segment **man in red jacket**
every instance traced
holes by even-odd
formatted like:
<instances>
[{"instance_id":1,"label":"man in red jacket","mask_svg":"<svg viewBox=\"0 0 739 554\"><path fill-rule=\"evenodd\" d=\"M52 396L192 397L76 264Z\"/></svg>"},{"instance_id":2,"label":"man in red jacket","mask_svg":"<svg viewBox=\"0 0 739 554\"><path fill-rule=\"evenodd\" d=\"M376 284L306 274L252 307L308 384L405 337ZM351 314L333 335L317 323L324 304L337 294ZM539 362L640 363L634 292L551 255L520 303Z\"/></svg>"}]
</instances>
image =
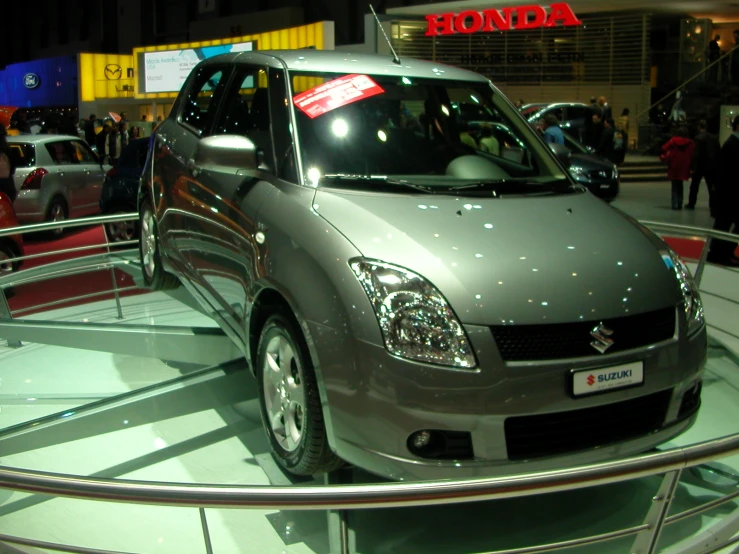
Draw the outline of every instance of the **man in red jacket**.
<instances>
[{"instance_id":1,"label":"man in red jacket","mask_svg":"<svg viewBox=\"0 0 739 554\"><path fill-rule=\"evenodd\" d=\"M680 127L676 132L672 139L663 146L662 160L667 163L668 169L668 179L672 181L672 210L681 210L683 206L684 190L684 181L691 180L691 170L694 152L694 142L689 138L688 129L685 127Z\"/></svg>"}]
</instances>

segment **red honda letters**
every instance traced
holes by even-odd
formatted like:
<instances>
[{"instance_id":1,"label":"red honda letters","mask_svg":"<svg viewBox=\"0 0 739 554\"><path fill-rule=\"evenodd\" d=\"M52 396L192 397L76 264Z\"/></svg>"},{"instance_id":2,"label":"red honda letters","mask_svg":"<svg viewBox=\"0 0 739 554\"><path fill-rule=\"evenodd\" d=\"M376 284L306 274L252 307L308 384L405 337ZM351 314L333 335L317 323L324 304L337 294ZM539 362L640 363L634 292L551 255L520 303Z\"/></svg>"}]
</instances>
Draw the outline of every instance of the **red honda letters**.
<instances>
[{"instance_id":1,"label":"red honda letters","mask_svg":"<svg viewBox=\"0 0 739 554\"><path fill-rule=\"evenodd\" d=\"M568 26L579 26L583 23L578 19L568 4L564 3L551 3L549 16L544 7L537 5L523 6L510 8L485 10L481 12L475 11L465 11L458 14L450 13L426 15L428 26L425 36L453 35L458 33L469 34L480 32L486 32L533 29L543 27Z\"/></svg>"}]
</instances>

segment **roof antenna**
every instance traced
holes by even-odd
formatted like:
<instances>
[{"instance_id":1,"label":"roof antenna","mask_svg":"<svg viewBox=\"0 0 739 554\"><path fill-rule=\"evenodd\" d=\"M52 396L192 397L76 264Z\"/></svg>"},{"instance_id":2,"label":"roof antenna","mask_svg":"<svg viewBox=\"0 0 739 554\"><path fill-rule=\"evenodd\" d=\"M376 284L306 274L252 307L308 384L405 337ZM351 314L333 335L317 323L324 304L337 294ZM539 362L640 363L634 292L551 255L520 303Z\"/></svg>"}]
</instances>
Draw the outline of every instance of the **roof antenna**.
<instances>
[{"instance_id":1,"label":"roof antenna","mask_svg":"<svg viewBox=\"0 0 739 554\"><path fill-rule=\"evenodd\" d=\"M401 64L401 61L392 45L392 44L379 19L372 4L369 5L369 6L376 21L377 25L381 31L392 53L393 57L393 62L399 65Z\"/></svg>"}]
</instances>

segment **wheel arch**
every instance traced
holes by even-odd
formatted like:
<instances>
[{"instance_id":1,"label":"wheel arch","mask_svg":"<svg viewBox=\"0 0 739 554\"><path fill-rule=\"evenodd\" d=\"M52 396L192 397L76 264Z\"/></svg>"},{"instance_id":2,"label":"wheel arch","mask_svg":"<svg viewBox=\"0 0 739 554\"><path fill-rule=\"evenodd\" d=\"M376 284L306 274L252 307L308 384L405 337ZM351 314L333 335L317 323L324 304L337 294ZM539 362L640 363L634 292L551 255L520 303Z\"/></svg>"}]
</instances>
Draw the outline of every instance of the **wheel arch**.
<instances>
[{"instance_id":1,"label":"wheel arch","mask_svg":"<svg viewBox=\"0 0 739 554\"><path fill-rule=\"evenodd\" d=\"M276 283L268 282L259 290L254 299L246 323L246 345L247 357L252 373L256 376L257 368L256 359L261 331L270 315L278 309L284 310L286 316L290 316L302 333L308 349L314 371L319 392L326 431L329 444L333 447L334 441L333 426L323 377L315 344L305 317L300 312L295 301L291 300L290 295L283 291Z\"/></svg>"}]
</instances>

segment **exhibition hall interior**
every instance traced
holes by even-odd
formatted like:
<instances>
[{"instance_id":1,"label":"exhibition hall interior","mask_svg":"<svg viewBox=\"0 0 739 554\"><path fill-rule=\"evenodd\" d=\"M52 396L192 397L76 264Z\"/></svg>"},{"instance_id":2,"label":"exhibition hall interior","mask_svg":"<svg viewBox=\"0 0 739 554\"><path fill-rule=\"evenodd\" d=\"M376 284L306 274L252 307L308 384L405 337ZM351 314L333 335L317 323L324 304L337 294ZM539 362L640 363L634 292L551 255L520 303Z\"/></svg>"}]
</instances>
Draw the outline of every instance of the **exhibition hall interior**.
<instances>
[{"instance_id":1,"label":"exhibition hall interior","mask_svg":"<svg viewBox=\"0 0 739 554\"><path fill-rule=\"evenodd\" d=\"M653 2L580 0L546 3L488 0L347 2L308 0L33 0L3 4L4 30L0 39L0 552L11 554L527 554L739 554L739 146L739 4L726 0Z\"/></svg>"}]
</instances>

